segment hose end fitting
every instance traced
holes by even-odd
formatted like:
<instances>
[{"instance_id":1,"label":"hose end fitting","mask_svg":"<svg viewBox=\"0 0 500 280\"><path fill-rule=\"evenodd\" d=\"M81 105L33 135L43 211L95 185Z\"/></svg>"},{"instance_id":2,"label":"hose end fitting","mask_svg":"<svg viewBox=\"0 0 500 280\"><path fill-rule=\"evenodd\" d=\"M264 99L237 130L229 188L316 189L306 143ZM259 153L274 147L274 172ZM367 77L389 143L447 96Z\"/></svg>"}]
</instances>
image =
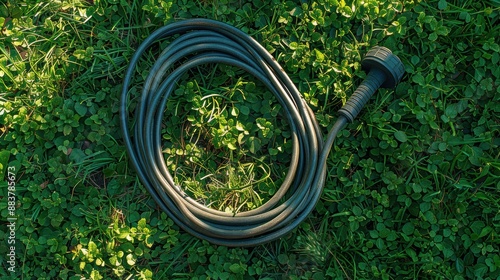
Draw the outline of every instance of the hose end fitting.
<instances>
[{"instance_id":1,"label":"hose end fitting","mask_svg":"<svg viewBox=\"0 0 500 280\"><path fill-rule=\"evenodd\" d=\"M400 59L387 48L379 46L376 46L368 51L366 56L361 63L364 71L368 74L366 78L356 90L343 107L339 110L339 114L345 117L350 122L352 122L374 93L379 87L388 88L394 88L400 81L405 71L404 66Z\"/></svg>"}]
</instances>

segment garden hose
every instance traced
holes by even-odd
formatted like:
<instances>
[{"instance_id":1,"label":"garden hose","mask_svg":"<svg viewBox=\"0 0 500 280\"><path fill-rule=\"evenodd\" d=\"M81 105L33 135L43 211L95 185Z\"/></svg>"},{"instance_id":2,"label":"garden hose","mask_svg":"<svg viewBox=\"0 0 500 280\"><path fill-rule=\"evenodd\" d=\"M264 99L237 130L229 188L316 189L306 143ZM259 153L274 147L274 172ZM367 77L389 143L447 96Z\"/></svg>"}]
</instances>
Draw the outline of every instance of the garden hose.
<instances>
[{"instance_id":1,"label":"garden hose","mask_svg":"<svg viewBox=\"0 0 500 280\"><path fill-rule=\"evenodd\" d=\"M400 60L385 47L376 47L369 51L362 63L363 68L369 72L367 77L339 112L339 117L324 141L313 112L290 79L274 58L254 39L240 30L227 24L207 19L189 19L169 24L155 31L139 46L132 58L124 78L120 108L120 119L124 141L131 161L137 172L139 179L163 211L186 232L215 244L236 247L256 246L284 236L300 224L313 209L321 195L326 177L326 160L337 133L349 122L353 120L378 87L394 87L402 77L404 68ZM225 64L241 68L261 81L277 98L283 108L290 127L293 143L290 167L281 187L267 202L255 209L234 214L212 209L191 198L176 184L166 165L162 152L161 133L162 120L168 98L173 92L180 77L191 68L212 63ZM129 116L129 91L138 62L145 51L159 40L179 34L161 53L148 73L133 119Z\"/></svg>"}]
</instances>

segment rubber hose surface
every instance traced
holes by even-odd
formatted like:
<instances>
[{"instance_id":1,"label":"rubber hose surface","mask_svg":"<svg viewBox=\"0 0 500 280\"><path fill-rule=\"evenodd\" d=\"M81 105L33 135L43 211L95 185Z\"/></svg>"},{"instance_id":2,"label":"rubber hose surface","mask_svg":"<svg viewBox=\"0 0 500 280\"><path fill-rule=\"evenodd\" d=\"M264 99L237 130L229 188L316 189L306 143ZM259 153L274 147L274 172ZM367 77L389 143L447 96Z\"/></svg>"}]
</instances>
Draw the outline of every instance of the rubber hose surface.
<instances>
[{"instance_id":1,"label":"rubber hose surface","mask_svg":"<svg viewBox=\"0 0 500 280\"><path fill-rule=\"evenodd\" d=\"M253 38L236 28L220 22L206 19L191 19L170 24L159 29L152 34L142 43L133 56L125 76L121 95L120 118L124 140L130 158L142 183L157 203L177 225L191 234L215 244L230 246L254 246L274 240L287 234L302 222L312 210L321 195L326 175L326 160L336 135L346 122L345 117L340 117L331 130L325 142L313 113L289 78L273 57ZM257 209L233 214L211 209L189 197L174 181L166 166L162 152L161 135L161 124L167 101L180 77L191 68L210 63L219 63L239 67L257 78L273 92L283 107L290 126L293 144L291 161L288 172L282 185L271 199ZM136 70L136 65L143 54L153 43L174 35L180 35L163 50L150 70L143 87L140 101L135 108L135 120L129 117L128 107L130 98L128 93Z\"/></svg>"}]
</instances>

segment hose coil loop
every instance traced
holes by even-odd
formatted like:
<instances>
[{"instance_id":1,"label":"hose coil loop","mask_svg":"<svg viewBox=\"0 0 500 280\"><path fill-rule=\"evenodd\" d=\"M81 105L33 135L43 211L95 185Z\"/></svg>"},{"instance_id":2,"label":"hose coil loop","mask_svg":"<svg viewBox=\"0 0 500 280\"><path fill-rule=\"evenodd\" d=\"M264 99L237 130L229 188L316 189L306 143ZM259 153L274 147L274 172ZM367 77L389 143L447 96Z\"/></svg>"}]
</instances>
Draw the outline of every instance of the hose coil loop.
<instances>
[{"instance_id":1,"label":"hose coil loop","mask_svg":"<svg viewBox=\"0 0 500 280\"><path fill-rule=\"evenodd\" d=\"M205 19L193 19L176 22L158 29L143 42L132 57L124 79L120 107L120 119L124 141L131 161L142 183L157 203L177 225L193 235L219 245L232 246L254 246L274 240L287 234L303 221L312 210L321 195L326 175L326 160L336 134L346 124L346 119L341 116L331 130L325 142L313 113L291 80L273 57L253 38L236 28L217 21ZM211 209L191 198L176 184L166 165L162 154L161 133L161 124L167 101L180 77L191 68L210 63L220 63L239 67L257 78L273 92L282 106L290 126L293 143L290 167L282 185L272 198L257 209L233 214ZM154 43L175 35L180 35L162 51L151 69L144 83L140 100L135 109L134 127L129 124L133 121L129 118L129 91L138 62L145 51Z\"/></svg>"}]
</instances>

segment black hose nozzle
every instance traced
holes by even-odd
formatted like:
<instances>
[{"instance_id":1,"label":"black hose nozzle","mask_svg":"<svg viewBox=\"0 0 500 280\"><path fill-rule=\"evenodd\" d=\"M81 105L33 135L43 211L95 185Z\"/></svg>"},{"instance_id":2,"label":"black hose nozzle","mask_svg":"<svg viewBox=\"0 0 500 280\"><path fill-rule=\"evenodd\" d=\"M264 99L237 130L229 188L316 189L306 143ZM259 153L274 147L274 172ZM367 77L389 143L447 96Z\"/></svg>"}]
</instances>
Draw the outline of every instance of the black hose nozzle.
<instances>
[{"instance_id":1,"label":"black hose nozzle","mask_svg":"<svg viewBox=\"0 0 500 280\"><path fill-rule=\"evenodd\" d=\"M369 50L362 62L362 67L368 74L364 81L360 85L342 108L338 111L340 115L344 116L349 122L352 122L370 98L379 87L388 88L394 88L401 79L405 71L404 66L400 59L387 48L379 46L377 46Z\"/></svg>"}]
</instances>

